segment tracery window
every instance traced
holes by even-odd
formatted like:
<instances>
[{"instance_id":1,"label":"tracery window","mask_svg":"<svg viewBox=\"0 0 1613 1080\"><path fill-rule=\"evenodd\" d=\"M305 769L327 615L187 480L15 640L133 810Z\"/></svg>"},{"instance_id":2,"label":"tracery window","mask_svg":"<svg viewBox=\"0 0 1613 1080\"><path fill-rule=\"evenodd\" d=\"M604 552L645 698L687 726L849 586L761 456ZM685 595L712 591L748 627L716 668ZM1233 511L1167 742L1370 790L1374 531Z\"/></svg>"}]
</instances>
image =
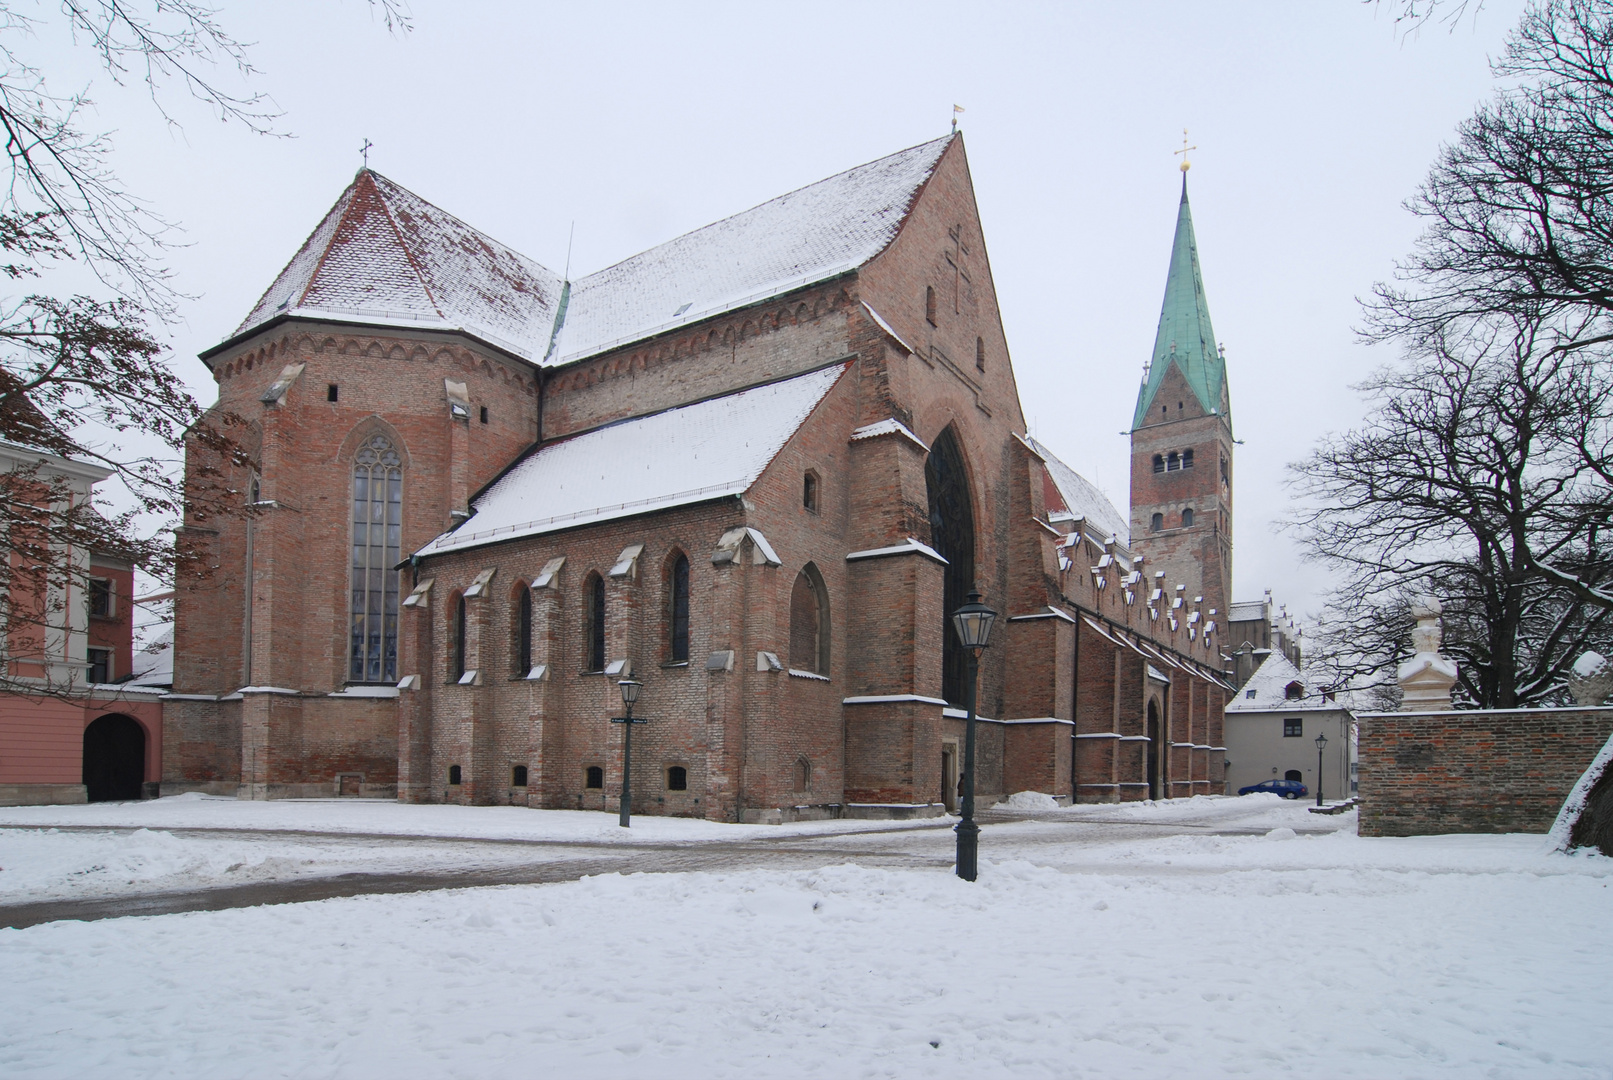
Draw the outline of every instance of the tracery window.
<instances>
[{"instance_id":1,"label":"tracery window","mask_svg":"<svg viewBox=\"0 0 1613 1080\"><path fill-rule=\"evenodd\" d=\"M399 572L393 569L400 561L401 527L401 457L386 436L377 433L364 441L354 460L352 500L353 522L351 574L349 682L394 682L397 678L398 602Z\"/></svg>"}]
</instances>

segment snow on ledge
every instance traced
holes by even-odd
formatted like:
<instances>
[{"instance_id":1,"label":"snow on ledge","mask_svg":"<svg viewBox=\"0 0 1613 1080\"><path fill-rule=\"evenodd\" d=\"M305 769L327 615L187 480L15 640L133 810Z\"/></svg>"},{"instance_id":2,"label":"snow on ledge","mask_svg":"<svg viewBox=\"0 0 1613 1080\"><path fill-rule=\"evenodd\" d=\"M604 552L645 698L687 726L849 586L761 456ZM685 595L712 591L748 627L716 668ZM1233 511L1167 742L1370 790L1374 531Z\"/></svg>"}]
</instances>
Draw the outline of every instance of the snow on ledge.
<instances>
[{"instance_id":1,"label":"snow on ledge","mask_svg":"<svg viewBox=\"0 0 1613 1080\"><path fill-rule=\"evenodd\" d=\"M864 300L861 304L868 314L879 327L886 334L909 355L914 355L917 351L903 339L897 331Z\"/></svg>"},{"instance_id":2,"label":"snow on ledge","mask_svg":"<svg viewBox=\"0 0 1613 1080\"><path fill-rule=\"evenodd\" d=\"M909 702L938 705L945 707L949 704L944 699L912 694L898 694L894 695L866 695L843 698L843 705L854 705Z\"/></svg>"},{"instance_id":3,"label":"snow on ledge","mask_svg":"<svg viewBox=\"0 0 1613 1080\"><path fill-rule=\"evenodd\" d=\"M804 679L831 682L830 678L819 673L790 668L787 672L789 676Z\"/></svg>"},{"instance_id":4,"label":"snow on ledge","mask_svg":"<svg viewBox=\"0 0 1613 1080\"><path fill-rule=\"evenodd\" d=\"M846 561L852 561L900 555L919 554L930 558L943 565L947 565L947 560L931 547L920 542L909 536L903 543L882 548L851 552L846 555Z\"/></svg>"},{"instance_id":5,"label":"snow on ledge","mask_svg":"<svg viewBox=\"0 0 1613 1080\"><path fill-rule=\"evenodd\" d=\"M892 417L854 429L850 441L856 441L890 435L895 435L906 438L926 453L931 449L906 426Z\"/></svg>"}]
</instances>

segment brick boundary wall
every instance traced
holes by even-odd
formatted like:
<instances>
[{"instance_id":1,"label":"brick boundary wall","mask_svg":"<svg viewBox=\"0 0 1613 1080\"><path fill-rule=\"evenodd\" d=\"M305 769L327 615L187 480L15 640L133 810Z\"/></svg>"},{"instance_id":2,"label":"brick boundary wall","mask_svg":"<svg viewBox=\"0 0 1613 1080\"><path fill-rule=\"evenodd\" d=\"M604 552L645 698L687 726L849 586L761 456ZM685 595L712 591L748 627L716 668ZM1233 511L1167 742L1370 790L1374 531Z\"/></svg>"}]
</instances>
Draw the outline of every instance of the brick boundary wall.
<instances>
[{"instance_id":1,"label":"brick boundary wall","mask_svg":"<svg viewBox=\"0 0 1613 1080\"><path fill-rule=\"evenodd\" d=\"M1571 789L1613 732L1613 707L1359 714L1359 756L1360 836L1401 836L1452 833L1548 832Z\"/></svg>"}]
</instances>

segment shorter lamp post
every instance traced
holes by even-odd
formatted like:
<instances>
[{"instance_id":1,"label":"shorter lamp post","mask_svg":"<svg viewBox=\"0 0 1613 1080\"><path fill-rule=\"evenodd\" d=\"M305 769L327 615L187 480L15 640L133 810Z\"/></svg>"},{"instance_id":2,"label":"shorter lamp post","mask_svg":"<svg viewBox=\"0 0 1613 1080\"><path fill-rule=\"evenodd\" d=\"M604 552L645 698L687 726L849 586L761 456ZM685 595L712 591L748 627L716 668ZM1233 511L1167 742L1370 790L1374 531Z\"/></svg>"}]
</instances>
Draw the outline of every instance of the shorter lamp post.
<instances>
[{"instance_id":1,"label":"shorter lamp post","mask_svg":"<svg viewBox=\"0 0 1613 1080\"><path fill-rule=\"evenodd\" d=\"M630 679L618 681L626 715L620 718L611 718L611 722L625 724L624 739L622 789L620 799L619 825L625 828L630 827L631 809L631 734L634 725L646 723L647 718L634 718L632 714L633 706L637 700L643 683Z\"/></svg>"},{"instance_id":2,"label":"shorter lamp post","mask_svg":"<svg viewBox=\"0 0 1613 1080\"><path fill-rule=\"evenodd\" d=\"M1326 733L1319 733L1315 741L1318 752L1317 795L1317 806L1321 807L1323 803L1323 752L1327 743Z\"/></svg>"},{"instance_id":3,"label":"shorter lamp post","mask_svg":"<svg viewBox=\"0 0 1613 1080\"><path fill-rule=\"evenodd\" d=\"M956 827L957 839L956 874L967 881L976 881L977 873L979 828L974 819L974 788L977 687L979 658L987 644L997 613L980 602L981 594L976 590L971 590L967 603L955 611L951 617L954 628L968 654L967 671L967 693L968 705L962 783L962 819Z\"/></svg>"}]
</instances>

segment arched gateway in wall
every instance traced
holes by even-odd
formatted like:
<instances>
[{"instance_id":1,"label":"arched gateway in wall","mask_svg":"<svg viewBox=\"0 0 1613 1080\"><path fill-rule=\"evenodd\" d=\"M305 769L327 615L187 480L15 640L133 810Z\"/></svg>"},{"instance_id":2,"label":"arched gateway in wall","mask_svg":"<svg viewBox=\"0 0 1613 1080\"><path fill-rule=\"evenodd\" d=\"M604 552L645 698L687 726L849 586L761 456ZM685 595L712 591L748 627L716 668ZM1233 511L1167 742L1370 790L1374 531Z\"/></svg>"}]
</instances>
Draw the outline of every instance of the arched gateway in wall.
<instances>
[{"instance_id":1,"label":"arched gateway in wall","mask_svg":"<svg viewBox=\"0 0 1613 1080\"><path fill-rule=\"evenodd\" d=\"M85 728L83 739L82 776L89 802L137 800L142 797L146 743L145 729L135 720L124 714L109 714L96 719Z\"/></svg>"}]
</instances>

